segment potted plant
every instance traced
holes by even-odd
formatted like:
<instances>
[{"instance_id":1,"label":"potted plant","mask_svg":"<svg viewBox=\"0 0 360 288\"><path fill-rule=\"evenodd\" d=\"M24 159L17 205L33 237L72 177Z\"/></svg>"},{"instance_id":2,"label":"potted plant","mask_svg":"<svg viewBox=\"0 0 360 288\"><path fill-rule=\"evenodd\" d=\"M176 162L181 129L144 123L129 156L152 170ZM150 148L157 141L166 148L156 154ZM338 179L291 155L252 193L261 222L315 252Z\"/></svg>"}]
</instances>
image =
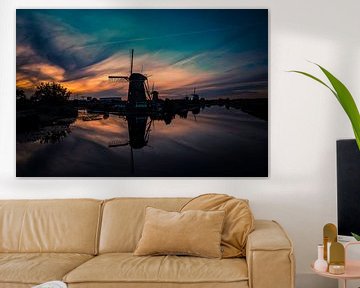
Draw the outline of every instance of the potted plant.
<instances>
[{"instance_id":1,"label":"potted plant","mask_svg":"<svg viewBox=\"0 0 360 288\"><path fill-rule=\"evenodd\" d=\"M356 233L351 233L354 238L358 241L360 241L360 235L354 234Z\"/></svg>"},{"instance_id":2,"label":"potted plant","mask_svg":"<svg viewBox=\"0 0 360 288\"><path fill-rule=\"evenodd\" d=\"M306 76L320 83L329 89L332 93L337 99L347 115L351 123L354 133L356 141L359 150L360 152L360 116L359 111L353 98L351 94L344 84L339 80L332 74L328 70L317 64L315 63L325 75L329 81L331 86L327 84L323 81L316 77L306 72L296 70L288 71L291 72L298 73ZM358 241L360 241L360 235L353 233L351 233L354 238Z\"/></svg>"}]
</instances>

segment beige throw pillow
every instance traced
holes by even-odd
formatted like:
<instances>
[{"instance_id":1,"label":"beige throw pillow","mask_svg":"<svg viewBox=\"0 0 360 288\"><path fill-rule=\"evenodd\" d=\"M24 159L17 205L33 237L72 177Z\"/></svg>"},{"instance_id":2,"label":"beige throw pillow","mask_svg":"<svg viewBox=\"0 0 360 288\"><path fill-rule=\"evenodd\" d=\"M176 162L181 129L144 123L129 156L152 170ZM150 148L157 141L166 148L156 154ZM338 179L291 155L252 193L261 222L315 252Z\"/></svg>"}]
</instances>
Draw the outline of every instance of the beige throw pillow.
<instances>
[{"instance_id":1,"label":"beige throw pillow","mask_svg":"<svg viewBox=\"0 0 360 288\"><path fill-rule=\"evenodd\" d=\"M247 200L241 200L225 194L203 194L191 200L182 207L181 211L196 210L216 211L220 210L226 213L223 228L221 246L223 251L222 258L242 257L246 256L246 245L248 234L254 230L254 218L249 206Z\"/></svg>"},{"instance_id":2,"label":"beige throw pillow","mask_svg":"<svg viewBox=\"0 0 360 288\"><path fill-rule=\"evenodd\" d=\"M225 213L224 211L205 211L193 210L182 212L170 212L150 207L146 208L145 220L141 237L133 254L138 256L151 255L189 255L210 258L221 258L221 250L220 246L221 240L221 235Z\"/></svg>"}]
</instances>

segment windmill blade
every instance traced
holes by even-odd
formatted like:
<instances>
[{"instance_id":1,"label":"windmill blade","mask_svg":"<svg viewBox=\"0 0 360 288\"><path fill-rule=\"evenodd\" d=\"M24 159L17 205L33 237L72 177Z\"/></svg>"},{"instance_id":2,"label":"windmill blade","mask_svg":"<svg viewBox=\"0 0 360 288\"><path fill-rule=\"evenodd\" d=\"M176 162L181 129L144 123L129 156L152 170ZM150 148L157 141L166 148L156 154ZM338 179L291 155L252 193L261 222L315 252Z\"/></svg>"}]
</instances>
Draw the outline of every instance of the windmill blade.
<instances>
[{"instance_id":1,"label":"windmill blade","mask_svg":"<svg viewBox=\"0 0 360 288\"><path fill-rule=\"evenodd\" d=\"M108 79L111 81L115 82L122 81L122 80L129 81L129 77L127 76L118 76L110 75L112 76L108 76Z\"/></svg>"},{"instance_id":2,"label":"windmill blade","mask_svg":"<svg viewBox=\"0 0 360 288\"><path fill-rule=\"evenodd\" d=\"M131 56L130 62L131 60L130 65L130 76L133 72L133 64L134 60L133 62L134 56L134 49L131 49L130 52L130 58Z\"/></svg>"},{"instance_id":3,"label":"windmill blade","mask_svg":"<svg viewBox=\"0 0 360 288\"><path fill-rule=\"evenodd\" d=\"M150 135L152 123L153 123L153 120L150 120L147 124L147 125L144 138L146 142L147 143L148 143Z\"/></svg>"},{"instance_id":4,"label":"windmill blade","mask_svg":"<svg viewBox=\"0 0 360 288\"><path fill-rule=\"evenodd\" d=\"M151 94L149 90L148 80L146 78L146 81L144 83L145 89L148 99L148 100L152 100Z\"/></svg>"}]
</instances>

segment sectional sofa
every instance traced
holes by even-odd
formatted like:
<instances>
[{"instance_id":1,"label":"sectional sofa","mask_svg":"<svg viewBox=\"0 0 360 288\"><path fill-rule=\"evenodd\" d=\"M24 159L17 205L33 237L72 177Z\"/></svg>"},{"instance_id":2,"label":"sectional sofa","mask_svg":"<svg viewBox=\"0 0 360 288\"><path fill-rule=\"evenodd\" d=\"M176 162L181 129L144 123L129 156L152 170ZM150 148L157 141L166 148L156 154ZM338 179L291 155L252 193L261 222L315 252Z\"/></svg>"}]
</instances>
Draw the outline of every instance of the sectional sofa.
<instances>
[{"instance_id":1,"label":"sectional sofa","mask_svg":"<svg viewBox=\"0 0 360 288\"><path fill-rule=\"evenodd\" d=\"M217 259L183 256L134 256L133 252L141 236L145 208L149 206L170 211L177 211L190 199L184 198L117 198L103 201L92 199L36 200L0 200L0 288L30 287L50 280L62 280L71 288L117 287L122 288L237 288L294 288L294 260L292 243L278 223L268 220L256 220L255 229L248 237L245 258Z\"/></svg>"}]
</instances>

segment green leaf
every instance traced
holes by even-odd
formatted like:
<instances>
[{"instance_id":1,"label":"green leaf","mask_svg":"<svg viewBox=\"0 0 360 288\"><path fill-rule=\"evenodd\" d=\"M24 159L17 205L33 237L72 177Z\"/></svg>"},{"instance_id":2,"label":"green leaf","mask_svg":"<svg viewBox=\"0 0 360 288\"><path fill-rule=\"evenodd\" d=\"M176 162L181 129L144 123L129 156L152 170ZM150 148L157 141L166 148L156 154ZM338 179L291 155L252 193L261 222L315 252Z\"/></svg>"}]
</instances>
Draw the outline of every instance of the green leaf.
<instances>
[{"instance_id":1,"label":"green leaf","mask_svg":"<svg viewBox=\"0 0 360 288\"><path fill-rule=\"evenodd\" d=\"M308 73L294 70L288 72L292 72L304 75L320 83L326 87L332 92L339 102L343 108L349 119L351 123L359 150L360 150L360 115L358 109L354 100L351 94L344 84L323 67L315 63L314 64L318 66L328 79L333 87L333 89L328 85L324 82L318 78Z\"/></svg>"},{"instance_id":2,"label":"green leaf","mask_svg":"<svg viewBox=\"0 0 360 288\"><path fill-rule=\"evenodd\" d=\"M287 72L292 72L304 75L316 81L317 81L326 87L337 97L338 97L338 96L334 90L321 80L318 78L308 73L296 70L291 70Z\"/></svg>"},{"instance_id":3,"label":"green leaf","mask_svg":"<svg viewBox=\"0 0 360 288\"><path fill-rule=\"evenodd\" d=\"M329 80L332 85L338 96L338 100L347 114L352 124L355 136L359 149L360 151L360 115L358 109L354 100L351 94L344 84L324 68L317 64L316 64L323 72Z\"/></svg>"},{"instance_id":4,"label":"green leaf","mask_svg":"<svg viewBox=\"0 0 360 288\"><path fill-rule=\"evenodd\" d=\"M360 241L360 235L353 233L351 233L354 238L358 241Z\"/></svg>"}]
</instances>

